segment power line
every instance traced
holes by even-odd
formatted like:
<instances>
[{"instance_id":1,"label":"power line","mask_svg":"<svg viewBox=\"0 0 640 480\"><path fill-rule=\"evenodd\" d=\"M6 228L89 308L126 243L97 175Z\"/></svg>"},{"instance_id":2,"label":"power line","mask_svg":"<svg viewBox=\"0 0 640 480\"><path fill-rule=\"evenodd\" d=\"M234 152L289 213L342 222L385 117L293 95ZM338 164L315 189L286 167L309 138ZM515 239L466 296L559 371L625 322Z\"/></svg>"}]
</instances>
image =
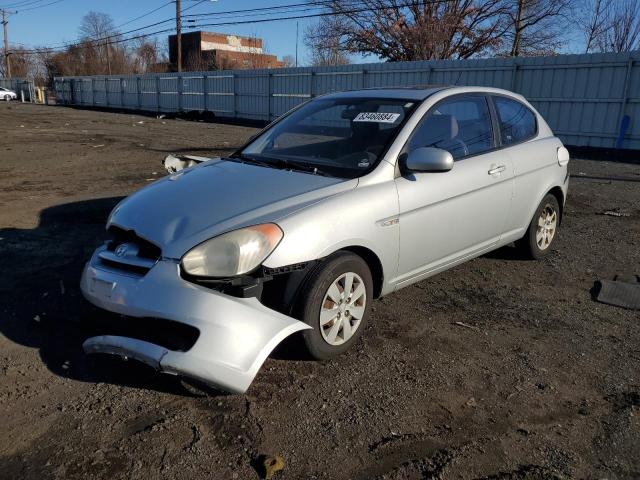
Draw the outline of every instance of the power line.
<instances>
[{"instance_id":1,"label":"power line","mask_svg":"<svg viewBox=\"0 0 640 480\"><path fill-rule=\"evenodd\" d=\"M333 11L290 16L259 19L197 24L185 26L187 28L192 29L204 27L219 26L241 25L282 21L337 16L372 11L383 10L388 7L364 7L360 8L354 8L337 12ZM132 37L109 40L115 36L120 36L125 34L143 30L150 27L159 25L173 20L172 18L132 30L89 41L89 44L103 40L106 40L105 45L121 43L173 31L173 27L144 34L137 35ZM445 2L449 0L425 0L422 2L412 2L394 5L394 8L402 8L419 4L436 4ZM52 53L58 51L62 51L65 49L47 48L42 49L22 50L21 53L27 54L38 53ZM77 42L64 45L66 47L77 45L83 41ZM243 12L239 9L238 11L220 12L221 13L230 13ZM248 9L245 11L254 11L259 9Z\"/></svg>"},{"instance_id":2,"label":"power line","mask_svg":"<svg viewBox=\"0 0 640 480\"><path fill-rule=\"evenodd\" d=\"M24 6L28 6L34 4L40 3L47 0L23 0L25 1L16 2L3 5L2 8L18 8Z\"/></svg>"},{"instance_id":3,"label":"power line","mask_svg":"<svg viewBox=\"0 0 640 480\"><path fill-rule=\"evenodd\" d=\"M18 12L21 13L26 11L38 9L42 8L59 3L65 0L54 0L49 3L32 7L28 8L19 9Z\"/></svg>"},{"instance_id":4,"label":"power line","mask_svg":"<svg viewBox=\"0 0 640 480\"><path fill-rule=\"evenodd\" d=\"M71 45L78 44L88 40L99 43L100 42L111 39L116 36L120 36L138 32L153 27L174 21L174 17L159 21L123 32L114 32L113 34L101 37L93 37L77 38L72 41L62 42L51 45L47 48L33 48L29 50L24 50L20 53L26 53L32 51L43 52L47 50L54 50L60 48L65 48ZM273 14L272 10L276 10L295 7L307 7L303 9L307 11L309 6L326 6L326 2L320 1L301 3L286 5L238 10L225 11L216 13L207 13L184 15L184 17L193 17L257 12L261 11L270 10L268 13L256 14L253 16ZM118 25L114 29L119 28L138 19L153 13L158 10L174 2L176 0L171 0L160 7L122 24ZM209 0L201 0L197 3L180 11L184 12L191 9ZM162 31L149 34L149 36L158 33L164 33L167 31ZM353 0L358 3L362 3L364 0ZM196 20L189 20L190 23ZM187 28L194 28L192 25ZM44 0L34 0L38 2Z\"/></svg>"},{"instance_id":5,"label":"power line","mask_svg":"<svg viewBox=\"0 0 640 480\"><path fill-rule=\"evenodd\" d=\"M49 1L49 3L42 4L41 2L47 1L49 0L30 0L32 1L25 2L21 4L16 4L8 5L12 8L17 8L19 13L23 12L43 8L63 1L65 0L57 0Z\"/></svg>"},{"instance_id":6,"label":"power line","mask_svg":"<svg viewBox=\"0 0 640 480\"><path fill-rule=\"evenodd\" d=\"M164 8L174 2L171 0L166 3L150 11L132 19L124 23L117 25L114 29L120 28L124 26L132 23L140 19L150 15Z\"/></svg>"},{"instance_id":7,"label":"power line","mask_svg":"<svg viewBox=\"0 0 640 480\"><path fill-rule=\"evenodd\" d=\"M174 21L174 17L156 22L123 32L115 32L109 36L98 37L78 38L72 41L62 42L51 45L46 48L34 48L21 51L21 53L27 53L32 52L43 53L47 51L51 51L81 43L88 40L97 43L111 39L116 36L120 36L138 32L153 27ZM118 28L126 24L148 15L176 1L172 0L156 9L113 28ZM202 0L196 4L181 10L183 13L208 0ZM146 36L154 35L160 33L165 33L171 29L153 32ZM213 14L209 13L207 14L199 14L185 15L189 17L196 17L200 15L205 15L209 16ZM243 10L236 10L238 11L220 12L222 14L241 12ZM247 9L248 13L255 10L266 10L264 9ZM291 6L299 6L307 4L295 4ZM320 4L321 2L310 2L310 4L316 3ZM145 36L137 36L134 38L142 38ZM122 41L128 41L126 39Z\"/></svg>"}]
</instances>

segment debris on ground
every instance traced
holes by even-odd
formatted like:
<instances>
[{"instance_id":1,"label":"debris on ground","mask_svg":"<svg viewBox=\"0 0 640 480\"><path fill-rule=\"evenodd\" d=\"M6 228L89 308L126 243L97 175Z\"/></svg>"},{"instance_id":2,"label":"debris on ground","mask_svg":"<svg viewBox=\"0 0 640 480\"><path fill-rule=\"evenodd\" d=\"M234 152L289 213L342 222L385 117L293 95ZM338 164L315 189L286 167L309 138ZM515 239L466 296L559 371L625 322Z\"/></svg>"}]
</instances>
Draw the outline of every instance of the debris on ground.
<instances>
[{"instance_id":1,"label":"debris on ground","mask_svg":"<svg viewBox=\"0 0 640 480\"><path fill-rule=\"evenodd\" d=\"M628 213L622 212L615 210L607 210L602 213L602 215L618 217L628 217L631 215Z\"/></svg>"},{"instance_id":2,"label":"debris on ground","mask_svg":"<svg viewBox=\"0 0 640 480\"><path fill-rule=\"evenodd\" d=\"M274 456L269 456L265 457L263 464L264 468L265 476L264 478L267 480L271 479L277 472L284 469L284 461L282 457L276 455Z\"/></svg>"},{"instance_id":3,"label":"debris on ground","mask_svg":"<svg viewBox=\"0 0 640 480\"><path fill-rule=\"evenodd\" d=\"M245 396L213 392L193 396L175 377L161 376L140 362L124 363L112 356L87 357L80 346L87 337L101 333L105 322L116 322L125 334L131 326L145 339L159 338L182 346L172 328L153 330L154 321L99 314L81 296L78 276L95 247L106 239L105 220L120 200L147 184L153 170L163 178L167 170L159 164L167 154L228 155L258 130L246 126L145 119L144 128L132 128L130 115L72 108L14 104L11 111L0 101L0 123L6 131L1 151L0 208L0 298L0 419L0 477L39 480L43 478L144 477L231 479L264 479L264 454L284 457L286 464L271 480L300 479L523 478L637 478L640 467L639 405L640 311L614 307L593 300L587 291L597 278L613 280L617 272L640 273L640 183L623 179L609 184L579 180L570 185L561 232L551 261L524 261L508 246L372 302L372 320L357 347L328 362L311 362L285 343L268 360L248 394L257 397L248 404ZM595 177L611 176L612 166L601 161L571 159L570 170ZM616 175L640 179L640 164L616 162ZM602 217L603 210L630 212L629 218ZM18 125L47 125L47 135ZM453 323L457 321L480 328L480 334ZM200 438L192 449L195 424ZM59 281L64 280L65 294L61 297ZM464 405L473 396L477 407ZM77 135L86 124L90 134ZM89 147L108 140L104 148Z\"/></svg>"},{"instance_id":4,"label":"debris on ground","mask_svg":"<svg viewBox=\"0 0 640 480\"><path fill-rule=\"evenodd\" d=\"M627 276L617 275L614 280L603 280L599 281L599 291L597 296L597 300L602 303L629 309L640 310L640 276L632 276L636 278L630 278Z\"/></svg>"},{"instance_id":5,"label":"debris on ground","mask_svg":"<svg viewBox=\"0 0 640 480\"><path fill-rule=\"evenodd\" d=\"M477 331L479 331L480 330L476 327L460 321L457 321L453 323L455 324L455 325L471 329Z\"/></svg>"},{"instance_id":6,"label":"debris on ground","mask_svg":"<svg viewBox=\"0 0 640 480\"><path fill-rule=\"evenodd\" d=\"M187 155L179 156L175 156L169 153L162 162L166 170L170 173L174 173L193 166L208 160L211 160L212 158L197 156Z\"/></svg>"}]
</instances>

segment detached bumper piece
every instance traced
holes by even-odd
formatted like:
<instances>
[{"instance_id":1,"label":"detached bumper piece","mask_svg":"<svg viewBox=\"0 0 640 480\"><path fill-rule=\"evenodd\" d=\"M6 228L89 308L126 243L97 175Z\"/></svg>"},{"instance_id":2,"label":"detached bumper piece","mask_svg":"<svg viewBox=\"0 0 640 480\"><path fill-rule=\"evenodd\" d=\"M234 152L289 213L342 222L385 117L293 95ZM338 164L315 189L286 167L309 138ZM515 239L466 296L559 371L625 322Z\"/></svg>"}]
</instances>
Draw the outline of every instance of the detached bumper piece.
<instances>
[{"instance_id":1,"label":"detached bumper piece","mask_svg":"<svg viewBox=\"0 0 640 480\"><path fill-rule=\"evenodd\" d=\"M194 345L186 351L176 351L139 339L113 335L98 336L87 339L83 345L85 352L113 354L143 362L162 372L190 377L234 393L245 393L268 355L282 340L293 333L310 327L304 323L265 307L256 298L236 298L187 282L180 277L178 264L172 260L161 259L144 276L109 268L99 261L103 247L97 250L83 272L80 288L88 301L103 309L132 317L151 317L177 321L197 328L200 333Z\"/></svg>"}]
</instances>

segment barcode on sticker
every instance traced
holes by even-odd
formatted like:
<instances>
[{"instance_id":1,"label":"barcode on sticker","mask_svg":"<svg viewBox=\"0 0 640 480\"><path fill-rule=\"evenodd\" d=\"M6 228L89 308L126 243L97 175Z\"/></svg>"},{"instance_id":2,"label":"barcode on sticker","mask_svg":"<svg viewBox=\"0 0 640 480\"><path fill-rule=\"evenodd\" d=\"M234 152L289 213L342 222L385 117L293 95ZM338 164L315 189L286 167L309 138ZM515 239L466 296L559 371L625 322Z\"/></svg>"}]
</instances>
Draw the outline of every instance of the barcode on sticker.
<instances>
[{"instance_id":1,"label":"barcode on sticker","mask_svg":"<svg viewBox=\"0 0 640 480\"><path fill-rule=\"evenodd\" d=\"M353 121L356 122L366 122L389 123L393 123L400 117L400 113L391 113L369 112L362 112L355 117Z\"/></svg>"}]
</instances>

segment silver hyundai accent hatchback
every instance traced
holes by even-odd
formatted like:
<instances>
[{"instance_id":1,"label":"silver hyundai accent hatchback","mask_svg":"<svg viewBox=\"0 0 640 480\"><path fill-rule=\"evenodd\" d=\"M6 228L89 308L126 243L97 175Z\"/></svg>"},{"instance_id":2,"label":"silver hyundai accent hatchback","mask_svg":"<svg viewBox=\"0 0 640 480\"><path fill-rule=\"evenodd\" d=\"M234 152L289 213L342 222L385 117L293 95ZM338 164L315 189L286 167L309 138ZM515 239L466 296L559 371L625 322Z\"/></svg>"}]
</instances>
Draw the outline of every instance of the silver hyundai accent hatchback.
<instances>
[{"instance_id":1,"label":"silver hyundai accent hatchback","mask_svg":"<svg viewBox=\"0 0 640 480\"><path fill-rule=\"evenodd\" d=\"M111 239L98 248L84 270L80 286L86 298L98 307L127 316L128 322L152 321L152 335L135 338L112 335L92 337L83 344L87 353L108 353L135 358L162 371L202 381L233 392L245 392L268 355L285 337L299 331L311 356L328 360L350 348L366 328L373 300L514 241L533 259L545 256L556 238L567 193L569 153L537 112L522 96L504 90L478 87L439 87L435 88L362 90L324 95L301 105L271 124L230 157L211 159L163 178L123 200L111 213L106 226Z\"/></svg>"}]
</instances>

